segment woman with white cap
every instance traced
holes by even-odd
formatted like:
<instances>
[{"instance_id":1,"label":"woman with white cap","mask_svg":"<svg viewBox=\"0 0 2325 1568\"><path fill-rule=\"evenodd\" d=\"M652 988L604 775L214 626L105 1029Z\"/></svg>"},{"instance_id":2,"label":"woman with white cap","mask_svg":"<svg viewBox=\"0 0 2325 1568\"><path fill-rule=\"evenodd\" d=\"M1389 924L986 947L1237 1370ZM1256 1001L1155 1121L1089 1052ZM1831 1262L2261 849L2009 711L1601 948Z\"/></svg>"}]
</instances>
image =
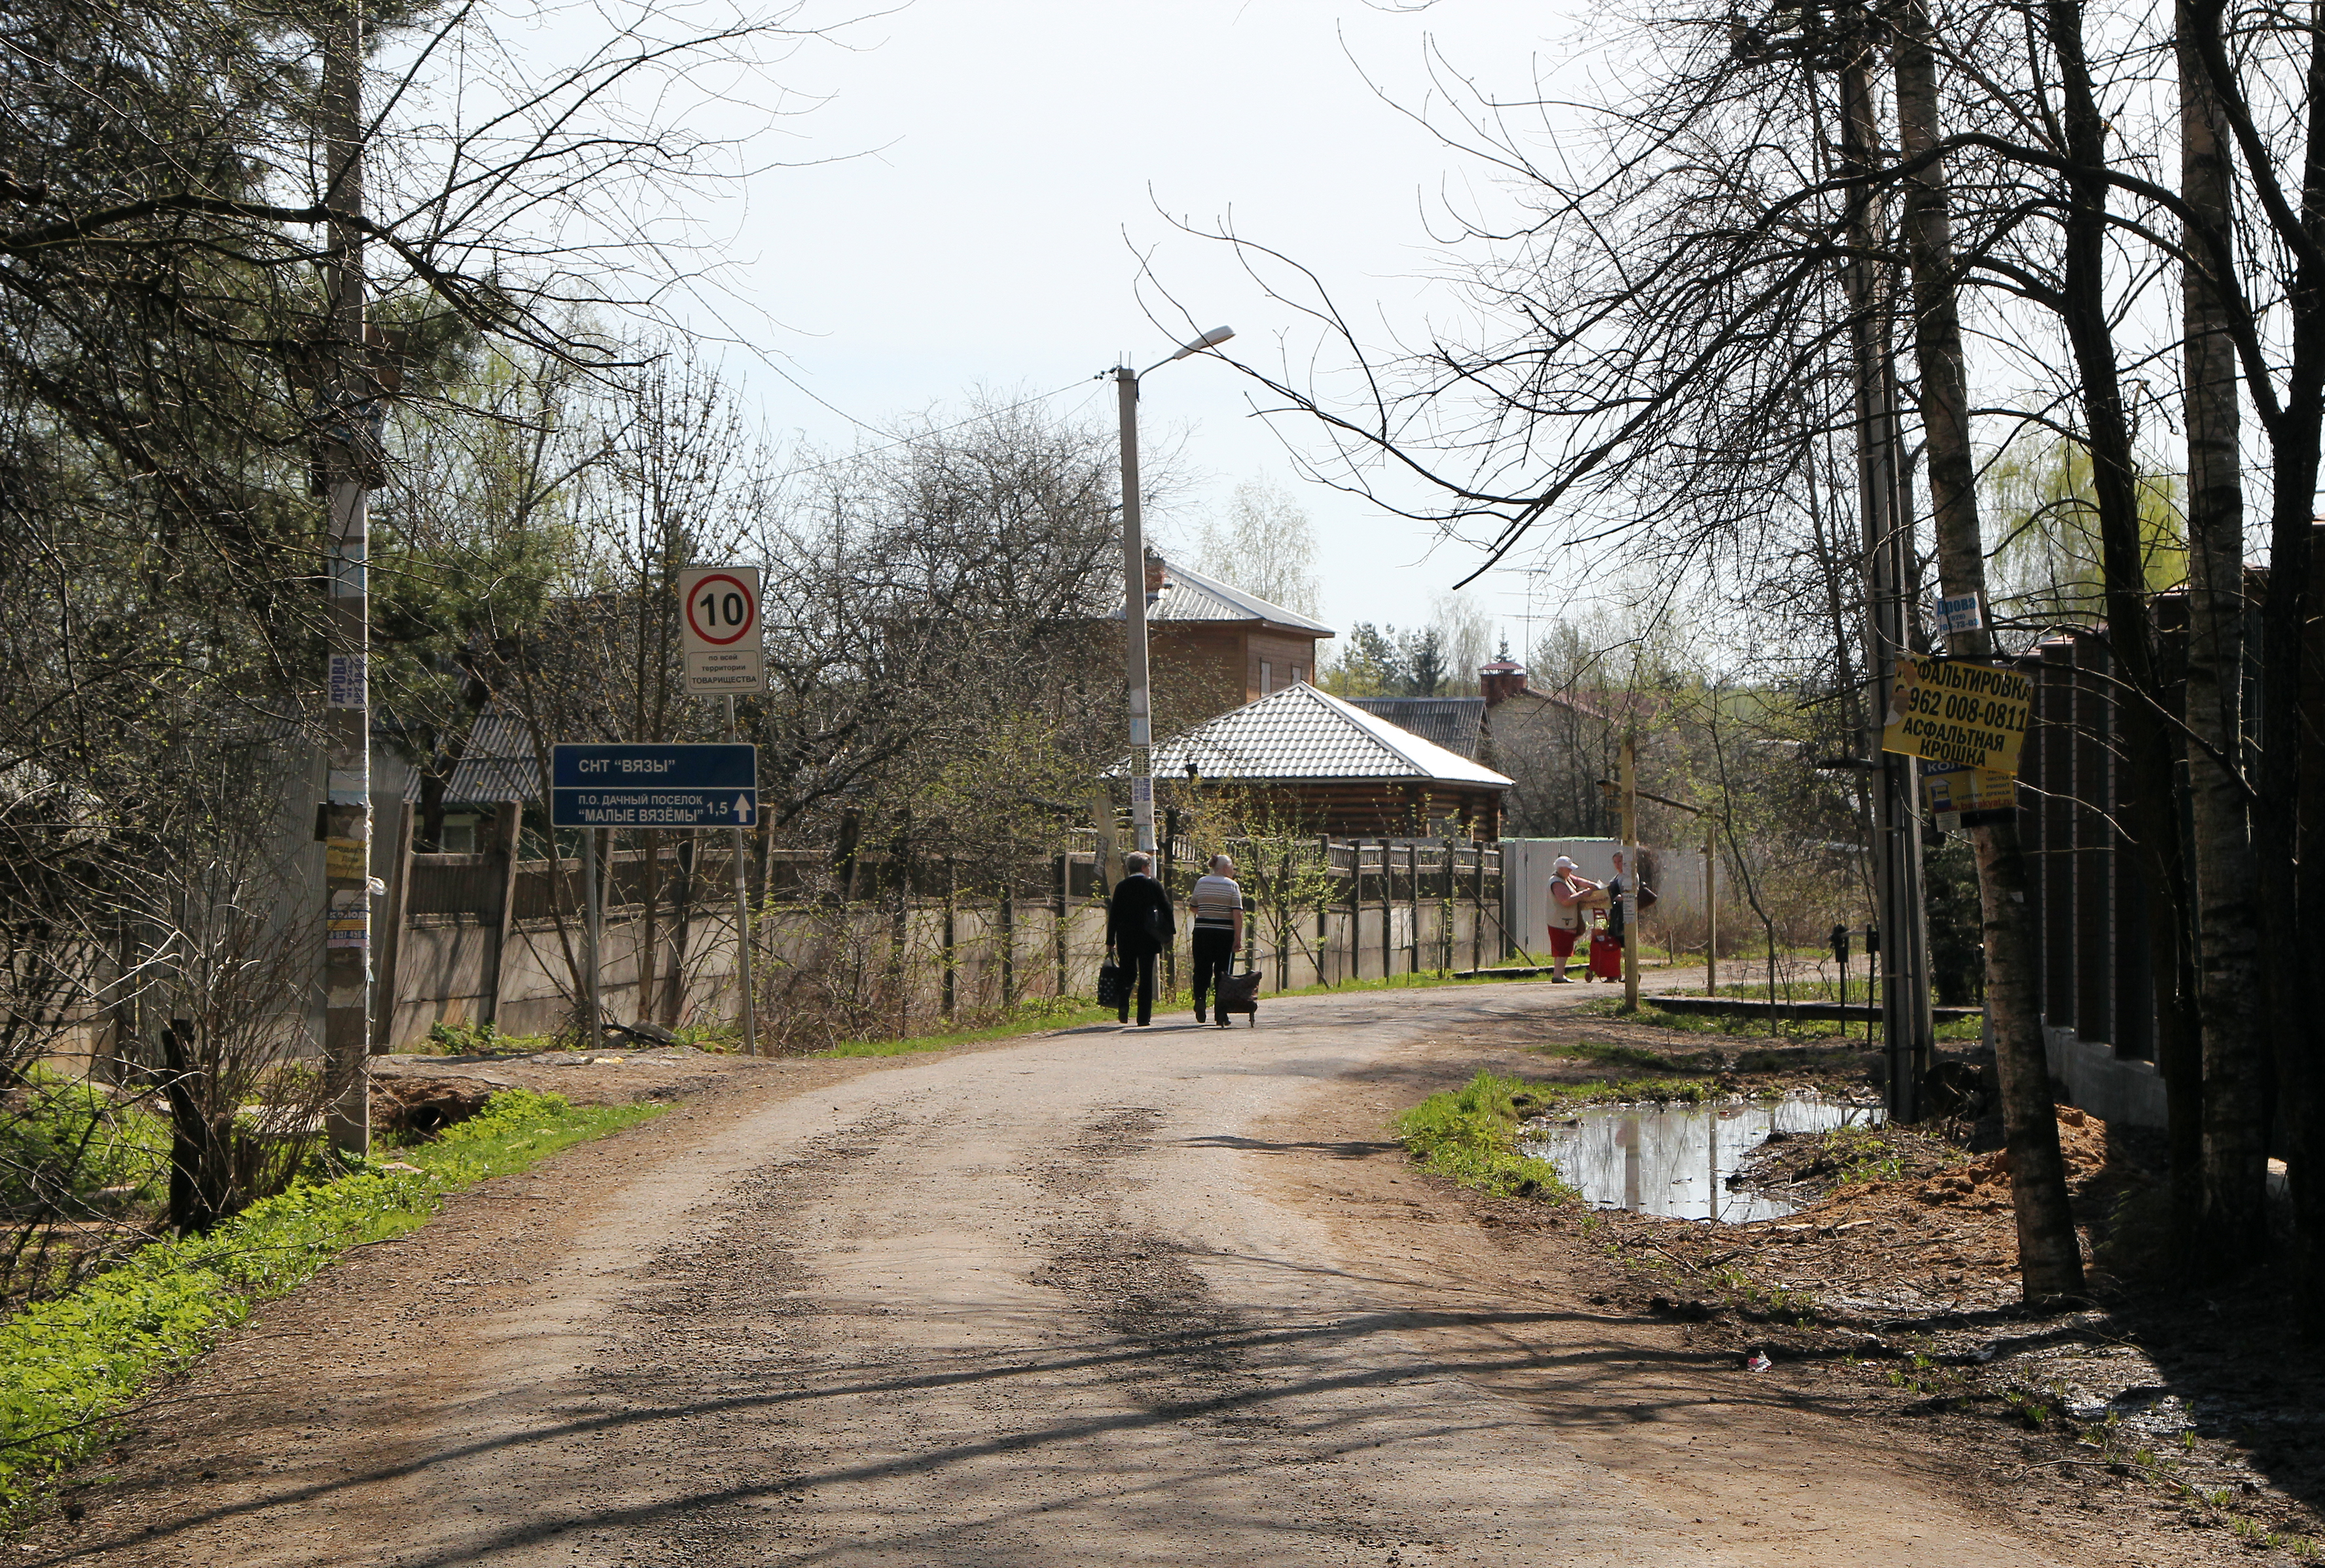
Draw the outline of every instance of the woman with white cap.
<instances>
[{"instance_id":1,"label":"woman with white cap","mask_svg":"<svg viewBox=\"0 0 2325 1568\"><path fill-rule=\"evenodd\" d=\"M1586 924L1586 909L1605 905L1608 899L1600 884L1580 874L1574 860L1561 854L1554 862L1552 878L1549 885L1552 900L1549 920L1549 934L1554 964L1552 983L1569 983L1566 967Z\"/></svg>"}]
</instances>

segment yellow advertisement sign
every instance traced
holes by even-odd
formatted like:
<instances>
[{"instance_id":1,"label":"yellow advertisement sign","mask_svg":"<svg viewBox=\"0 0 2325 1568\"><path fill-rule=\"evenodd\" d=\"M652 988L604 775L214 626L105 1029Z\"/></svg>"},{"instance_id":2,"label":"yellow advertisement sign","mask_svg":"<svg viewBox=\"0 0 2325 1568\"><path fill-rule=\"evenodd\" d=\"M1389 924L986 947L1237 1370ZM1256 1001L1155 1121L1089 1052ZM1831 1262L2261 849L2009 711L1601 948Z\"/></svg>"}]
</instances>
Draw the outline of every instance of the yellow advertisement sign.
<instances>
[{"instance_id":1,"label":"yellow advertisement sign","mask_svg":"<svg viewBox=\"0 0 2325 1568\"><path fill-rule=\"evenodd\" d=\"M1929 761L2015 775L2033 696L2031 678L2018 671L1971 660L1922 657L1898 659L1894 667L1890 704L1881 749Z\"/></svg>"},{"instance_id":2,"label":"yellow advertisement sign","mask_svg":"<svg viewBox=\"0 0 2325 1568\"><path fill-rule=\"evenodd\" d=\"M2016 788L2014 775L1991 769L1925 763L1920 771L1925 807L1942 826L1972 826L2001 820L2016 809Z\"/></svg>"},{"instance_id":3,"label":"yellow advertisement sign","mask_svg":"<svg viewBox=\"0 0 2325 1568\"><path fill-rule=\"evenodd\" d=\"M367 858L368 844L362 840L333 837L326 842L326 880L328 885L364 885L368 875Z\"/></svg>"}]
</instances>

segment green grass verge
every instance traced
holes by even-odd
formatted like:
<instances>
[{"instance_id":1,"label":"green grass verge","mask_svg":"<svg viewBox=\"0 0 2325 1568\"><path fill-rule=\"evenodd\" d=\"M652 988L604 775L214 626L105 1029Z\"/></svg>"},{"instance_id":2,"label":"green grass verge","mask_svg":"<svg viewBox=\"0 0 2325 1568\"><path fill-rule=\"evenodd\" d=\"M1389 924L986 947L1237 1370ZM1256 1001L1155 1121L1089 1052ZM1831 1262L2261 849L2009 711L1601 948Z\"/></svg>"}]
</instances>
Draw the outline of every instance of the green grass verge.
<instances>
[{"instance_id":1,"label":"green grass verge","mask_svg":"<svg viewBox=\"0 0 2325 1568\"><path fill-rule=\"evenodd\" d=\"M1665 1010L1644 998L1635 1010L1626 1012L1621 996L1603 996L1582 1002L1573 1010L1581 1016L1618 1019L1626 1022L1700 1036L1754 1037L1798 1040L1840 1038L1844 1025L1839 1021L1789 1019L1732 1014L1709 1014ZM1864 1025L1858 1023L1846 1026L1862 1035Z\"/></svg>"},{"instance_id":2,"label":"green grass verge","mask_svg":"<svg viewBox=\"0 0 2325 1568\"><path fill-rule=\"evenodd\" d=\"M152 1386L183 1370L257 1305L288 1294L350 1247L398 1236L427 1222L449 1191L527 1167L577 1142L656 1115L662 1106L573 1107L559 1096L509 1091L495 1095L481 1113L399 1157L417 1170L392 1170L378 1158L334 1179L303 1179L283 1194L255 1204L204 1236L153 1243L69 1294L24 1310L0 1324L0 1516L17 1517L34 1508L56 1475L105 1446L118 1416Z\"/></svg>"},{"instance_id":3,"label":"green grass verge","mask_svg":"<svg viewBox=\"0 0 2325 1568\"><path fill-rule=\"evenodd\" d=\"M1626 1022L1700 1036L1751 1037L1798 1044L1865 1042L1868 1025L1863 1020L1793 1019L1760 1015L1709 1014L1665 1010L1644 998L1635 1011L1625 1012L1620 996L1606 996L1581 1002L1573 1010L1581 1016L1619 1019ZM1981 1036L1981 1019L1974 1017L1935 1025L1934 1035L1940 1041L1975 1040Z\"/></svg>"},{"instance_id":4,"label":"green grass verge","mask_svg":"<svg viewBox=\"0 0 2325 1568\"><path fill-rule=\"evenodd\" d=\"M1110 1020L1116 1016L1113 1009L1104 1009L1085 999L1066 999L1063 1006L1049 998L1003 1019L982 1026L926 1036L847 1042L810 1055L826 1058L882 1056L940 1050L959 1046Z\"/></svg>"},{"instance_id":5,"label":"green grass verge","mask_svg":"<svg viewBox=\"0 0 2325 1568\"><path fill-rule=\"evenodd\" d=\"M1517 1148L1516 1130L1525 1113L1518 1099L1529 1087L1521 1080L1482 1072L1460 1089L1432 1094L1398 1118L1395 1131L1408 1152L1422 1167L1462 1184L1500 1196L1539 1196L1568 1202L1579 1196L1549 1163L1522 1155Z\"/></svg>"},{"instance_id":6,"label":"green grass verge","mask_svg":"<svg viewBox=\"0 0 2325 1568\"><path fill-rule=\"evenodd\" d=\"M1589 1040L1552 1043L1529 1047L1533 1053L1549 1056L1593 1062L1610 1066L1630 1068L1660 1075L1708 1074L1722 1071L1722 1064L1712 1051L1675 1056L1626 1044Z\"/></svg>"}]
</instances>

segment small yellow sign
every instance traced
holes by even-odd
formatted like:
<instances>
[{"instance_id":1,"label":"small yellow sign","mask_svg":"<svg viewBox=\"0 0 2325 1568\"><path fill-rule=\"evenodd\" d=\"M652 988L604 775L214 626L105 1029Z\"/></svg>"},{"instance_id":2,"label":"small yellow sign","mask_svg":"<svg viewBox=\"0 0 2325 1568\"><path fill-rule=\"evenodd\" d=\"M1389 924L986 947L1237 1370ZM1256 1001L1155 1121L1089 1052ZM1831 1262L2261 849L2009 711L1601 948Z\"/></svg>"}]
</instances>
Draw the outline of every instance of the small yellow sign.
<instances>
[{"instance_id":1,"label":"small yellow sign","mask_svg":"<svg viewBox=\"0 0 2325 1568\"><path fill-rule=\"evenodd\" d=\"M2032 679L2022 672L1973 660L1925 657L1900 659L1894 667L1890 704L1881 749L1941 762L2015 776L2033 696Z\"/></svg>"},{"instance_id":2,"label":"small yellow sign","mask_svg":"<svg viewBox=\"0 0 2325 1568\"><path fill-rule=\"evenodd\" d=\"M326 885L364 886L368 875L366 841L336 837L326 841Z\"/></svg>"},{"instance_id":3,"label":"small yellow sign","mask_svg":"<svg viewBox=\"0 0 2325 1568\"><path fill-rule=\"evenodd\" d=\"M2017 805L2015 776L1996 770L1937 763L1925 765L1920 771L1926 807L1933 816L1962 816L1962 826L1974 826L1978 822L1996 819L1987 814L2014 812Z\"/></svg>"}]
</instances>

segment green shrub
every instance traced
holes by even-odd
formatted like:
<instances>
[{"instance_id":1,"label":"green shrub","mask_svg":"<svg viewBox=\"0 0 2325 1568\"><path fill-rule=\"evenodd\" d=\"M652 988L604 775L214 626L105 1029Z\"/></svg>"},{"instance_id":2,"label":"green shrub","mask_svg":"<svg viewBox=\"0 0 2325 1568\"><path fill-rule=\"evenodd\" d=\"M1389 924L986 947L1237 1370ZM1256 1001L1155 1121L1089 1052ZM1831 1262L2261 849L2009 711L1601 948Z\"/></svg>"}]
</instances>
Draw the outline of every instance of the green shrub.
<instances>
[{"instance_id":1,"label":"green shrub","mask_svg":"<svg viewBox=\"0 0 2325 1568\"><path fill-rule=\"evenodd\" d=\"M167 1121L141 1103L118 1102L105 1087L37 1069L29 1078L22 1102L0 1115L0 1204L15 1213L88 1212L106 1189L116 1189L119 1200L100 1205L110 1208L158 1200L165 1187L171 1134Z\"/></svg>"},{"instance_id":2,"label":"green shrub","mask_svg":"<svg viewBox=\"0 0 2325 1568\"><path fill-rule=\"evenodd\" d=\"M428 1050L433 1054L454 1055L485 1054L514 1048L514 1038L500 1033L493 1022L449 1022L440 1020L431 1025L426 1037Z\"/></svg>"},{"instance_id":3,"label":"green shrub","mask_svg":"<svg viewBox=\"0 0 2325 1568\"><path fill-rule=\"evenodd\" d=\"M1569 1201L1578 1195L1549 1163L1521 1154L1515 1134L1522 1117L1516 1100L1528 1087L1520 1080L1481 1072L1459 1090L1434 1093L1400 1116L1396 1130L1407 1151L1426 1168L1466 1185L1500 1196L1542 1196Z\"/></svg>"},{"instance_id":4,"label":"green shrub","mask_svg":"<svg viewBox=\"0 0 2325 1568\"><path fill-rule=\"evenodd\" d=\"M1833 1173L1836 1187L1896 1179L1903 1174L1903 1167L1894 1141L1881 1129L1847 1125L1821 1133L1816 1163Z\"/></svg>"},{"instance_id":5,"label":"green shrub","mask_svg":"<svg viewBox=\"0 0 2325 1568\"><path fill-rule=\"evenodd\" d=\"M37 1500L47 1481L107 1443L116 1416L150 1386L184 1370L255 1305L291 1292L348 1247L400 1234L425 1222L450 1190L529 1165L577 1141L652 1116L659 1106L575 1108L558 1096L510 1091L495 1095L482 1112L403 1157L415 1170L391 1170L379 1159L330 1179L302 1179L283 1194L253 1204L203 1236L153 1243L66 1296L32 1306L0 1324L0 1512L20 1514Z\"/></svg>"}]
</instances>

